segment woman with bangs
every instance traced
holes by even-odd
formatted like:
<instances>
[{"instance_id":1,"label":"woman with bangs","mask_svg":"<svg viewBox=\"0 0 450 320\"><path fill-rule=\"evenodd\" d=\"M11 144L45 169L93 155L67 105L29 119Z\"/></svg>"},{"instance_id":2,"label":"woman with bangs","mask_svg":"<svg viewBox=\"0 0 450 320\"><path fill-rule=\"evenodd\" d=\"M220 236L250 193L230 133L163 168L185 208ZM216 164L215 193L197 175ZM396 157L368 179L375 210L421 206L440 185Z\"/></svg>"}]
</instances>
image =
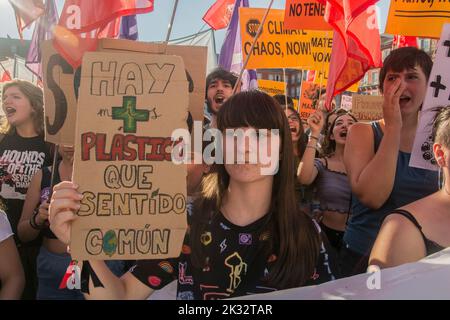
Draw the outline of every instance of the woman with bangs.
<instances>
[{"instance_id":1,"label":"woman with bangs","mask_svg":"<svg viewBox=\"0 0 450 320\"><path fill-rule=\"evenodd\" d=\"M21 80L13 80L3 85L2 92L2 106L5 117L0 130L0 200L10 222L14 236L26 275L26 285L23 295L23 299L35 299L37 281L36 274L36 259L40 245L40 238L28 243L24 243L19 239L17 229L29 184L34 174L44 166L49 166L52 160L51 151L51 144L44 142L44 124L43 93L40 88L27 81Z\"/></svg>"},{"instance_id":2,"label":"woman with bangs","mask_svg":"<svg viewBox=\"0 0 450 320\"><path fill-rule=\"evenodd\" d=\"M322 147L322 157L315 158L320 133L325 124L324 117L321 111L317 111L309 117L308 122L311 129L311 134L303 156L298 169L298 178L299 182L305 185L314 185L316 192L316 198L320 205L319 213L315 213L322 229L327 236L332 246L339 252L344 234L348 217L350 214L350 208L351 190L343 160L344 151L348 129L357 121L355 117L343 109L336 111L333 115L333 119L326 131Z\"/></svg>"},{"instance_id":3,"label":"woman with bangs","mask_svg":"<svg viewBox=\"0 0 450 320\"><path fill-rule=\"evenodd\" d=\"M334 262L330 260L318 226L296 207L294 192L294 168L291 135L286 117L277 102L263 92L251 91L237 94L226 101L218 113L217 122L218 129L224 134L227 129L241 129L245 132L252 129L278 129L280 139L279 148L272 157L277 158L277 171L264 175L261 170L268 167L259 160L254 163L247 158L251 150L247 145L239 150L246 156L245 163L236 163L227 158L224 164L215 164L215 170L204 179L202 196L197 200L192 211L188 215L188 229L181 254L178 258L159 260L141 260L121 278L117 278L107 269L103 261L90 261L90 265L104 287L94 287L90 284L88 298L127 299L144 299L173 280L178 279L177 299L220 299L321 283L334 279ZM72 183L65 182L56 186L50 209L51 229L64 243L69 243L71 221L76 219L75 211L81 197ZM225 139L225 148L229 142Z\"/></svg>"}]
</instances>

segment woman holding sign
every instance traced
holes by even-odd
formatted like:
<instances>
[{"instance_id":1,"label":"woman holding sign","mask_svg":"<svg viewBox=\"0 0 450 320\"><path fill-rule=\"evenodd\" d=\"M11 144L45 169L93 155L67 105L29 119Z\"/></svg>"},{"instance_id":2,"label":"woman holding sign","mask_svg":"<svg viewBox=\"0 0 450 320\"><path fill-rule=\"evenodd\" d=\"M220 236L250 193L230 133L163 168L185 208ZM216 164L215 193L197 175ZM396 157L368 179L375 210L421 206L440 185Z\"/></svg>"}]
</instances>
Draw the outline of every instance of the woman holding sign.
<instances>
[{"instance_id":1,"label":"woman holding sign","mask_svg":"<svg viewBox=\"0 0 450 320\"><path fill-rule=\"evenodd\" d=\"M78 290L67 288L67 284L64 282L66 271L71 263L71 258L67 251L67 245L58 240L49 227L48 216L49 198L52 194L50 189L52 176L51 167L44 167L35 174L28 189L27 195L23 209L22 216L18 226L18 231L20 239L25 243L35 240L38 236L42 235L43 239L37 260L37 271L38 281L37 300L79 300L83 299L82 293ZM59 154L62 158L58 160L56 174L53 178L55 183L63 181L71 181L72 177L74 148L70 146L59 145ZM124 261L108 261L108 265L111 267L115 274L121 275L124 271Z\"/></svg>"},{"instance_id":2,"label":"woman holding sign","mask_svg":"<svg viewBox=\"0 0 450 320\"><path fill-rule=\"evenodd\" d=\"M28 187L32 177L41 167L50 165L52 160L51 153L51 146L44 141L44 125L43 94L42 90L28 81L15 80L4 84L2 92L2 107L5 114L5 120L0 131L0 188L0 198L11 225L21 258L27 280L23 298L28 299L34 299L37 281L36 276L36 257L39 249L40 239L26 244L22 243L17 236L17 228Z\"/></svg>"},{"instance_id":3,"label":"woman holding sign","mask_svg":"<svg viewBox=\"0 0 450 320\"><path fill-rule=\"evenodd\" d=\"M404 47L392 51L384 61L380 74L380 89L383 93L383 119L369 124L357 123L350 129L345 150L344 159L353 192L352 215L347 226L341 256L342 273L347 276L365 272L368 264L368 258L384 217L393 210L437 191L437 173L427 170L409 167L412 149L418 124L418 115L426 94L428 80L432 66L432 60L425 52L413 47Z\"/></svg>"},{"instance_id":4,"label":"woman holding sign","mask_svg":"<svg viewBox=\"0 0 450 320\"><path fill-rule=\"evenodd\" d=\"M393 211L386 217L373 247L370 258L370 265L375 265L382 268L392 267L406 263L417 261L450 246L450 235L448 231L450 226L450 109L450 105L437 112L433 128L433 146L434 156L440 169L443 173L444 181L441 189L431 195Z\"/></svg>"},{"instance_id":5,"label":"woman holding sign","mask_svg":"<svg viewBox=\"0 0 450 320\"><path fill-rule=\"evenodd\" d=\"M345 168L343 161L343 157L347 134L350 127L357 122L356 118L345 110L341 109L334 114L335 116L330 126L326 131L326 135L323 142L323 157L319 158L315 158L320 133L324 125L325 121L322 111L317 111L309 117L308 122L311 132L306 149L299 166L298 173L298 179L300 183L307 185L314 184L316 191L315 199L320 203L318 210L320 211L320 226L327 236L332 246L339 252L350 210L350 205L351 191ZM313 212L313 214L318 214L318 212Z\"/></svg>"},{"instance_id":6,"label":"woman holding sign","mask_svg":"<svg viewBox=\"0 0 450 320\"><path fill-rule=\"evenodd\" d=\"M258 140L273 134L277 136L275 131L262 133L259 129L278 129L279 148L270 154L272 159L277 158L277 171L266 174L261 173L266 166L260 162L250 163L247 157L244 164L216 164L216 168L204 182L203 194L187 217L189 226L179 258L140 261L127 273L119 279L109 272L102 261L90 261L90 265L104 287L95 287L90 283L89 298L128 299L144 299L173 280L178 279L178 299L218 299L325 282L333 279L334 264L322 240L318 226L296 207L294 192L294 169L291 136L287 120L280 106L265 93L254 91L240 93L227 100L218 113L217 121L218 129L223 133L228 129L258 130ZM81 196L77 191L77 185L65 182L56 186L50 207L51 228L62 241L69 244L71 223L77 217L74 213L79 207ZM247 144L241 151L247 156L250 152Z\"/></svg>"}]
</instances>

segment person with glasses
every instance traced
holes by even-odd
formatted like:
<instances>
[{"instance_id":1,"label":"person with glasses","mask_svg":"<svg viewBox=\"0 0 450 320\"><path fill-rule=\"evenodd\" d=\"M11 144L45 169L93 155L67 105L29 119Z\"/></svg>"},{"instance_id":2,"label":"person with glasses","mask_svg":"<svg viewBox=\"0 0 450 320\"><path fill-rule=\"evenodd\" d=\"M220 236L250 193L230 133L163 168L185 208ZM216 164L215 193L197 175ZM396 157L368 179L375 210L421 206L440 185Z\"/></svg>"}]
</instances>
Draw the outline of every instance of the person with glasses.
<instances>
[{"instance_id":1,"label":"person with glasses","mask_svg":"<svg viewBox=\"0 0 450 320\"><path fill-rule=\"evenodd\" d=\"M294 104L291 97L279 94L279 95L272 96L281 106L288 120L289 127L291 134L294 157L294 162L295 168L297 168L304 153L307 141L307 135L304 133L303 128L302 121L298 112L294 108ZM296 178L295 181L295 192L297 200L302 210L309 214L310 212L310 207L312 199L312 189L302 185ZM295 175L296 177L296 170Z\"/></svg>"}]
</instances>

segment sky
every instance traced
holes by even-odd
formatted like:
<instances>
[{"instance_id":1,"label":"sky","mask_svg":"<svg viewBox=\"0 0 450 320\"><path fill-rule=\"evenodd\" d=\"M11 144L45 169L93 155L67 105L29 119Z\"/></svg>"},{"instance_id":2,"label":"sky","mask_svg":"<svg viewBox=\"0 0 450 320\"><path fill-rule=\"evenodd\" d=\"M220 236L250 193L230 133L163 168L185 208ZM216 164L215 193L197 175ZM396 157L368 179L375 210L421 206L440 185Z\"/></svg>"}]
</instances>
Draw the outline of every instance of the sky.
<instances>
[{"instance_id":1,"label":"sky","mask_svg":"<svg viewBox=\"0 0 450 320\"><path fill-rule=\"evenodd\" d=\"M206 11L216 0L179 0L179 2L171 35L171 39L175 39L196 33L203 28L207 28L202 18ZM146 14L139 15L138 19L139 41L165 41L169 23L175 0L155 0L155 8L153 12ZM2 21L0 31L0 37L5 37L18 38L18 34L13 10L7 0L0 0L0 21ZM379 10L380 31L384 31L390 0L379 0L378 4ZM216 45L217 50L219 53L226 31L224 30L215 31ZM271 0L249 0L250 7L267 7ZM276 9L284 9L286 0L275 0L273 6ZM24 32L25 39L31 39L33 30L29 29ZM56 0L57 6L59 11L63 9L64 0Z\"/></svg>"}]
</instances>

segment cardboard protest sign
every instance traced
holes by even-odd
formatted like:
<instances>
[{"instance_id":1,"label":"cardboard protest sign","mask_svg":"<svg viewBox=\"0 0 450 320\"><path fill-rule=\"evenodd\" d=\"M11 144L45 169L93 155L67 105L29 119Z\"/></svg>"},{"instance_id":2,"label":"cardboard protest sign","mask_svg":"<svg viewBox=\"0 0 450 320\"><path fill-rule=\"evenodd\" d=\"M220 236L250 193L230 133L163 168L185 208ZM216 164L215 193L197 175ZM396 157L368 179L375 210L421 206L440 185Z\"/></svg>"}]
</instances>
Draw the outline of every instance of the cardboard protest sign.
<instances>
[{"instance_id":1,"label":"cardboard protest sign","mask_svg":"<svg viewBox=\"0 0 450 320\"><path fill-rule=\"evenodd\" d=\"M52 41L49 40L42 43L41 47L43 70L44 98L45 132L45 140L57 144L66 144L73 145L75 138L75 126L78 90L80 77L81 68L74 69L56 50L53 46Z\"/></svg>"},{"instance_id":2,"label":"cardboard protest sign","mask_svg":"<svg viewBox=\"0 0 450 320\"><path fill-rule=\"evenodd\" d=\"M131 41L130 40L101 39L99 45L99 51L108 52L117 52L117 50L129 52L155 53L180 56L183 59L186 70L186 74L189 84L189 110L194 120L203 121L203 108L205 99L206 77L207 53L207 47L199 46L170 45Z\"/></svg>"},{"instance_id":3,"label":"cardboard protest sign","mask_svg":"<svg viewBox=\"0 0 450 320\"><path fill-rule=\"evenodd\" d=\"M283 82L260 79L259 81L258 79L258 88L259 90L264 92L271 96L280 95L285 95L285 83ZM297 99L293 99L294 104L294 108L297 109L298 104L298 100Z\"/></svg>"},{"instance_id":4,"label":"cardboard protest sign","mask_svg":"<svg viewBox=\"0 0 450 320\"><path fill-rule=\"evenodd\" d=\"M77 218L72 225L71 248L73 257L79 260L94 259L145 259L174 257L179 255L186 228L186 166L172 164L171 154L172 148L171 134L175 128L186 128L186 117L189 99L185 68L182 59L176 56L133 53L90 52L83 56L81 82L78 104L73 181L80 186L79 191L84 195Z\"/></svg>"},{"instance_id":5,"label":"cardboard protest sign","mask_svg":"<svg viewBox=\"0 0 450 320\"><path fill-rule=\"evenodd\" d=\"M331 55L333 33L324 31L298 30L286 30L284 27L284 10L277 10L271 9L264 24L262 32L253 50L247 66L248 69L267 68L300 68L314 70L329 69L325 64L330 63ZM266 9L243 8L239 8L243 58L244 62L249 53L254 38L264 15Z\"/></svg>"},{"instance_id":6,"label":"cardboard protest sign","mask_svg":"<svg viewBox=\"0 0 450 320\"><path fill-rule=\"evenodd\" d=\"M406 0L399 1L391 1L385 32L393 35L416 36L430 38L439 38L444 23L450 23L450 5L449 1L437 1L432 0L424 1L404 1Z\"/></svg>"},{"instance_id":7,"label":"cardboard protest sign","mask_svg":"<svg viewBox=\"0 0 450 320\"><path fill-rule=\"evenodd\" d=\"M352 97L352 114L360 121L366 122L378 120L383 118L382 103L383 105L383 96L379 96L365 95L354 94Z\"/></svg>"},{"instance_id":8,"label":"cardboard protest sign","mask_svg":"<svg viewBox=\"0 0 450 320\"><path fill-rule=\"evenodd\" d=\"M325 21L324 18L326 5L323 4L316 1L306 0L286 0L285 10L284 25L287 30L297 29L314 30L333 30L332 26Z\"/></svg>"},{"instance_id":9,"label":"cardboard protest sign","mask_svg":"<svg viewBox=\"0 0 450 320\"><path fill-rule=\"evenodd\" d=\"M80 72L80 68L74 70L70 64L55 51L51 40L43 43L42 55L43 59L45 111L46 123L46 140L58 144L74 144L76 111ZM97 52L112 52L170 54L181 56L184 60L189 84L189 110L194 120L203 121L203 107L205 98L206 64L207 48L196 46L165 45L161 44L139 42L128 40L100 39L98 43Z\"/></svg>"},{"instance_id":10,"label":"cardboard protest sign","mask_svg":"<svg viewBox=\"0 0 450 320\"><path fill-rule=\"evenodd\" d=\"M437 170L436 161L434 157L432 148L433 144L431 133L432 133L432 126L435 115L433 109L440 106L444 107L450 105L450 74L449 70L450 58L450 24L445 24L437 48L435 61L429 78L428 89L423 104L423 108L421 112L419 125L416 134L411 157L410 166L432 170Z\"/></svg>"}]
</instances>

